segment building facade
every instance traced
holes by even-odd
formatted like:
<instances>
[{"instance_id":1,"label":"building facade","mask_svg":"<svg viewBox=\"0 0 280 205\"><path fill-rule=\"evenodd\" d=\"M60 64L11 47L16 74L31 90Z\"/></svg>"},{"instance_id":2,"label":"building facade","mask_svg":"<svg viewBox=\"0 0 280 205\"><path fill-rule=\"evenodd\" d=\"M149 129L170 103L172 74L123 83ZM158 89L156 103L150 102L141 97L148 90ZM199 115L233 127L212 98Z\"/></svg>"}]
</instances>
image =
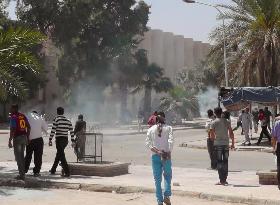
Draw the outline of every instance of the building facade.
<instances>
[{"instance_id":1,"label":"building facade","mask_svg":"<svg viewBox=\"0 0 280 205\"><path fill-rule=\"evenodd\" d=\"M205 58L209 52L210 44L199 41L195 41L190 38L186 38L180 35L175 35L169 32L164 32L160 30L154 30L152 29L145 33L142 43L140 43L139 48L146 49L149 63L155 63L161 67L165 69L165 75L174 81L177 73L183 70L187 70L193 68Z\"/></svg>"}]
</instances>

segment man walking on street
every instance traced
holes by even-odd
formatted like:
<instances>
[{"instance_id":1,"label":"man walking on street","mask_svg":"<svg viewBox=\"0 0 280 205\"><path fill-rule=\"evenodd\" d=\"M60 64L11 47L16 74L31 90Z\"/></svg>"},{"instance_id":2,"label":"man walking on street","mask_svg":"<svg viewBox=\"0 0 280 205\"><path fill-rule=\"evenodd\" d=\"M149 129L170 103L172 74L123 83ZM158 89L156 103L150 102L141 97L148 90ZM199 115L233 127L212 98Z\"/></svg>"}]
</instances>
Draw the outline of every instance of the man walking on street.
<instances>
[{"instance_id":1,"label":"man walking on street","mask_svg":"<svg viewBox=\"0 0 280 205\"><path fill-rule=\"evenodd\" d=\"M217 162L215 150L214 144L214 140L211 139L210 132L210 128L211 124L215 118L213 111L214 110L209 109L207 112L209 120L206 123L205 128L206 126L207 138L207 146L210 159L211 163L211 169L216 169L217 167Z\"/></svg>"},{"instance_id":2,"label":"man walking on street","mask_svg":"<svg viewBox=\"0 0 280 205\"><path fill-rule=\"evenodd\" d=\"M271 141L271 137L270 134L267 129L267 122L268 122L265 116L265 114L263 110L261 109L260 108L259 115L259 119L261 123L261 127L262 129L260 135L260 136L256 145L259 146L261 142L264 135L266 135L267 139L268 137L269 145Z\"/></svg>"},{"instance_id":3,"label":"man walking on street","mask_svg":"<svg viewBox=\"0 0 280 205\"><path fill-rule=\"evenodd\" d=\"M280 120L276 120L275 124L272 130L272 144L275 155L276 153L277 159L277 170L278 186L279 191L280 189Z\"/></svg>"},{"instance_id":4,"label":"man walking on street","mask_svg":"<svg viewBox=\"0 0 280 205\"><path fill-rule=\"evenodd\" d=\"M78 116L78 120L75 125L74 132L75 137L76 135L75 144L75 151L78 160L82 160L85 154L85 146L86 138L85 134L86 130L86 123L83 119L83 115L81 114Z\"/></svg>"},{"instance_id":5,"label":"man walking on street","mask_svg":"<svg viewBox=\"0 0 280 205\"><path fill-rule=\"evenodd\" d=\"M252 111L253 120L254 130L256 134L258 131L259 117L259 113L258 108L256 108Z\"/></svg>"},{"instance_id":6,"label":"man walking on street","mask_svg":"<svg viewBox=\"0 0 280 205\"><path fill-rule=\"evenodd\" d=\"M72 144L73 147L74 145L74 133L73 129L72 124L64 115L64 108L58 106L57 111L57 117L54 119L50 136L49 141L49 146L52 146L52 139L55 134L56 143L56 147L57 151L54 163L50 171L51 174L54 174L60 161L64 172L64 177L68 177L70 176L69 169L66 159L64 151L68 143L68 133L70 132Z\"/></svg>"},{"instance_id":7,"label":"man walking on street","mask_svg":"<svg viewBox=\"0 0 280 205\"><path fill-rule=\"evenodd\" d=\"M214 112L217 118L212 122L210 127L211 137L213 141L214 139L214 145L216 149L217 157L217 166L220 182L216 185L228 185L227 179L228 173L228 168L229 146L229 137L232 141L231 148L234 148L234 135L230 124L228 120L224 118L221 118L222 113L222 109L218 107L214 109Z\"/></svg>"},{"instance_id":8,"label":"man walking on street","mask_svg":"<svg viewBox=\"0 0 280 205\"><path fill-rule=\"evenodd\" d=\"M267 121L266 123L267 125L267 127L271 133L272 128L271 130L271 123L269 122L271 122L270 118L272 117L272 113L269 111L268 107L265 107L264 110L264 114Z\"/></svg>"},{"instance_id":9,"label":"man walking on street","mask_svg":"<svg viewBox=\"0 0 280 205\"><path fill-rule=\"evenodd\" d=\"M165 115L163 112L159 112L157 118L155 125L148 129L146 141L146 146L151 150L152 154L152 166L156 189L156 196L158 205L163 205L164 202L167 205L171 205L170 199L171 193L171 182L172 176L171 157L171 153L173 145L173 138L172 127L165 124ZM164 177L164 184L165 190L163 195L162 193L162 189L161 185L162 179L162 174Z\"/></svg>"},{"instance_id":10,"label":"man walking on street","mask_svg":"<svg viewBox=\"0 0 280 205\"><path fill-rule=\"evenodd\" d=\"M244 144L245 146L247 141L248 143L247 145L250 146L251 145L250 138L249 133L250 135L250 130L252 130L252 121L251 116L249 112L249 108L246 108L244 113L243 113L241 118L242 122L242 127L244 132L245 138L245 140L243 144Z\"/></svg>"},{"instance_id":11,"label":"man walking on street","mask_svg":"<svg viewBox=\"0 0 280 205\"><path fill-rule=\"evenodd\" d=\"M35 166L33 170L33 173L35 177L40 176L40 172L42 164L42 159L44 143L42 136L42 132L44 132L47 136L47 132L48 126L44 119L35 111L33 111L27 115L27 118L29 122L32 129L31 130L29 138L29 143L26 148L25 165L25 173L27 173L29 169L32 157L33 151L34 153L34 164Z\"/></svg>"},{"instance_id":12,"label":"man walking on street","mask_svg":"<svg viewBox=\"0 0 280 205\"><path fill-rule=\"evenodd\" d=\"M16 179L20 180L24 180L25 178L25 167L24 154L25 148L29 140L30 130L31 129L28 120L25 115L19 112L18 109L19 109L17 104L13 104L11 108L10 129L10 136L8 144L9 148L15 147L14 148L14 153L18 168L19 174L16 178Z\"/></svg>"}]
</instances>

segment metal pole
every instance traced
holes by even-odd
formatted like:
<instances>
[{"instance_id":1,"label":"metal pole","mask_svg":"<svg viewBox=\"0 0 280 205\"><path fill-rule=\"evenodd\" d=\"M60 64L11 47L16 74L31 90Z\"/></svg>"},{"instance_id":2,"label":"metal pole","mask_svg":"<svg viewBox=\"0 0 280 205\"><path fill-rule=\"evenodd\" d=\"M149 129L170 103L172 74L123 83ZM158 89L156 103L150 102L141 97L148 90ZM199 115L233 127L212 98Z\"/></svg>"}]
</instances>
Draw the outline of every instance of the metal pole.
<instances>
[{"instance_id":1,"label":"metal pole","mask_svg":"<svg viewBox=\"0 0 280 205\"><path fill-rule=\"evenodd\" d=\"M228 79L227 61L226 46L226 40L225 31L226 33L225 28L226 30L225 25L225 15L218 7L218 5L214 5L210 4L192 0L188 1L189 0L182 0L186 3L196 3L201 5L208 6L214 8L221 14L223 22L223 27L222 31L223 39L223 44L224 60L224 65L225 79L226 87L228 87L229 86Z\"/></svg>"},{"instance_id":2,"label":"metal pole","mask_svg":"<svg viewBox=\"0 0 280 205\"><path fill-rule=\"evenodd\" d=\"M227 63L227 59L226 48L226 44L225 29L225 22L224 22L225 20L223 15L223 42L224 46L223 50L224 52L224 67L225 77L226 87L230 86L228 84L228 76Z\"/></svg>"}]
</instances>

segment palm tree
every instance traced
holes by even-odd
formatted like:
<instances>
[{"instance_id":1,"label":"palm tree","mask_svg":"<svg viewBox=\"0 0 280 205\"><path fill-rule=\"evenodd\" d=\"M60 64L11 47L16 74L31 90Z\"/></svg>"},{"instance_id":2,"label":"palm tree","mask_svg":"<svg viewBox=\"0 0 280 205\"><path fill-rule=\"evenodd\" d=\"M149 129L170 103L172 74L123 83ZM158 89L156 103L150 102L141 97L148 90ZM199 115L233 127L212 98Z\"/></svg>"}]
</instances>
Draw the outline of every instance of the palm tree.
<instances>
[{"instance_id":1,"label":"palm tree","mask_svg":"<svg viewBox=\"0 0 280 205\"><path fill-rule=\"evenodd\" d=\"M144 50L140 50L136 53L135 58L137 62L137 69L133 75L138 76L137 87L134 91L138 91L142 89L144 89L144 117L146 120L151 113L152 91L153 89L156 93L165 92L166 92L172 89L173 85L170 79L169 78L164 76L164 69L153 63L154 64L149 64L147 58L146 51Z\"/></svg>"},{"instance_id":2,"label":"palm tree","mask_svg":"<svg viewBox=\"0 0 280 205\"><path fill-rule=\"evenodd\" d=\"M26 85L25 79L22 78L23 74L27 72L30 72L37 75L41 72L41 66L38 60L32 51L33 47L43 41L44 37L40 32L24 28L9 28L8 30L0 29L0 97L1 101L5 101L10 96L18 98L22 100L26 97L28 93L28 89Z\"/></svg>"},{"instance_id":3,"label":"palm tree","mask_svg":"<svg viewBox=\"0 0 280 205\"><path fill-rule=\"evenodd\" d=\"M277 86L278 84L279 65L280 33L280 0L232 0L234 5L219 5L225 9L224 17L227 21L226 28L226 34L227 50L229 54L229 73L231 80L231 85L269 86L267 85ZM220 57L223 46L222 26L220 26L214 30L210 37L216 44L213 48L210 54L210 58L216 59Z\"/></svg>"},{"instance_id":4,"label":"palm tree","mask_svg":"<svg viewBox=\"0 0 280 205\"><path fill-rule=\"evenodd\" d=\"M198 100L194 93L189 90L187 91L186 89L179 86L175 87L169 91L169 96L167 97L162 97L160 105L160 109L166 112L171 112L176 114L180 119L184 118L186 119L191 117L192 116L197 115L198 112L199 114L199 107Z\"/></svg>"}]
</instances>

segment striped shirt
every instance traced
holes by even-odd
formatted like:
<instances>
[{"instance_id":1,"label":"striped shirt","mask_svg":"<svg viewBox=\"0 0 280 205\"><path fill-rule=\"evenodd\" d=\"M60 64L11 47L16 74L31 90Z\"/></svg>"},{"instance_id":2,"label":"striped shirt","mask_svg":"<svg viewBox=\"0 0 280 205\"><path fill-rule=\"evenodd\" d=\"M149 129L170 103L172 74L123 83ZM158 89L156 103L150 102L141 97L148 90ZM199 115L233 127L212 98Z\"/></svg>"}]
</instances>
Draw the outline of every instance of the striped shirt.
<instances>
[{"instance_id":1,"label":"striped shirt","mask_svg":"<svg viewBox=\"0 0 280 205\"><path fill-rule=\"evenodd\" d=\"M71 137L71 141L74 141L74 134L73 127L71 121L67 119L67 118L62 115L58 115L54 120L53 123L50 136L50 139L51 141L55 134L55 138L62 137L68 138L68 132L70 132Z\"/></svg>"}]
</instances>

